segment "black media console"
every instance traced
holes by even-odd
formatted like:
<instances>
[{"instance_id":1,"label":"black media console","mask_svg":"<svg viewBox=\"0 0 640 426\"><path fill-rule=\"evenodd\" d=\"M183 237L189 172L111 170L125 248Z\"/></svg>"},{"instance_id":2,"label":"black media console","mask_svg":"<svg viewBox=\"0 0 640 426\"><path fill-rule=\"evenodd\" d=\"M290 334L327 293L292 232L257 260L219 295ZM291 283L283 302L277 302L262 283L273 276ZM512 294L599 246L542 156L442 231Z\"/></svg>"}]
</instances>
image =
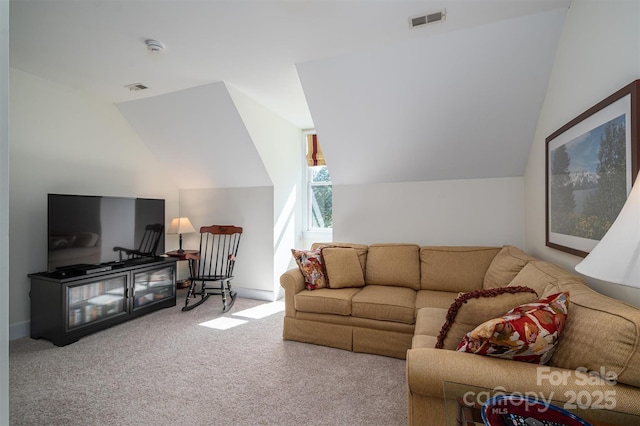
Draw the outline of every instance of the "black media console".
<instances>
[{"instance_id":1,"label":"black media console","mask_svg":"<svg viewBox=\"0 0 640 426\"><path fill-rule=\"evenodd\" d=\"M30 274L31 284L31 338L47 338L57 346L63 346L74 342L84 336L154 311L159 309L176 305L176 258L153 257L94 265L78 265L53 272L47 272Z\"/></svg>"}]
</instances>

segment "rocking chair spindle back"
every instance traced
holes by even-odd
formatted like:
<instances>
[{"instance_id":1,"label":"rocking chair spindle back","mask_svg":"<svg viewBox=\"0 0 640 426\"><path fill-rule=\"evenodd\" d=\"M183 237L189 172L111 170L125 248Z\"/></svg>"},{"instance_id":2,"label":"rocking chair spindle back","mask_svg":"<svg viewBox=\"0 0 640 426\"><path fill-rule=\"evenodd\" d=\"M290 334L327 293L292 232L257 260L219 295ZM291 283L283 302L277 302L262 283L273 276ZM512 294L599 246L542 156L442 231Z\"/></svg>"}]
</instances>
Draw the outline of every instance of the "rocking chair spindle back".
<instances>
[{"instance_id":1,"label":"rocking chair spindle back","mask_svg":"<svg viewBox=\"0 0 640 426\"><path fill-rule=\"evenodd\" d=\"M230 281L234 278L233 273L239 246L240 238L244 229L236 226L213 225L200 227L200 243L198 255L187 254L186 258L190 261L190 285L183 311L190 310L201 304L212 295L221 295L223 303L223 312L227 312L235 302L236 292L232 291ZM191 299L200 296L200 300L193 305L189 305ZM197 286L201 287L196 291Z\"/></svg>"}]
</instances>

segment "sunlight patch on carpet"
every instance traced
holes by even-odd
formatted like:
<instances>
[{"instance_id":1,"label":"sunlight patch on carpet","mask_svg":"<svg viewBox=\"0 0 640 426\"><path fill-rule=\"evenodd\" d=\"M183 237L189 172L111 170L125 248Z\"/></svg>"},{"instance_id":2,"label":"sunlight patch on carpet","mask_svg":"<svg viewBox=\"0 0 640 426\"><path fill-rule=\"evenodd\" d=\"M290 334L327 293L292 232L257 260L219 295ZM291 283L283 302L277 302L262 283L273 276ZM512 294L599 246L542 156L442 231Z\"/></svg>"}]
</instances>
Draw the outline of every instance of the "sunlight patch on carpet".
<instances>
[{"instance_id":1,"label":"sunlight patch on carpet","mask_svg":"<svg viewBox=\"0 0 640 426\"><path fill-rule=\"evenodd\" d=\"M275 301L277 302L273 302L260 305L241 311L231 314L234 316L239 316L254 319L261 319L274 314L285 311L284 302L280 301Z\"/></svg>"},{"instance_id":2,"label":"sunlight patch on carpet","mask_svg":"<svg viewBox=\"0 0 640 426\"><path fill-rule=\"evenodd\" d=\"M247 323L247 321L226 317L221 317L198 324L202 326L209 328L221 330L225 330Z\"/></svg>"}]
</instances>

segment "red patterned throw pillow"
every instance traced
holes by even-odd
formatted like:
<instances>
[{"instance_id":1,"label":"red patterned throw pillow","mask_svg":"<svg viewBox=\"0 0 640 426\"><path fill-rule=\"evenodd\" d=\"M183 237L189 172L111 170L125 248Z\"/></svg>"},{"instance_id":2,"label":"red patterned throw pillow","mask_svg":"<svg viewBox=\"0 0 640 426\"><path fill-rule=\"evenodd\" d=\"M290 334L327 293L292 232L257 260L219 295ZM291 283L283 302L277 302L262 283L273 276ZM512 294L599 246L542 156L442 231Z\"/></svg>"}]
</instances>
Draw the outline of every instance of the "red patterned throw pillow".
<instances>
[{"instance_id":1,"label":"red patterned throw pillow","mask_svg":"<svg viewBox=\"0 0 640 426\"><path fill-rule=\"evenodd\" d=\"M539 364L545 364L550 360L564 326L568 310L569 300L569 293L557 293L535 302L522 305L511 310L501 317L486 321L467 334L456 349L460 351Z\"/></svg>"},{"instance_id":2,"label":"red patterned throw pillow","mask_svg":"<svg viewBox=\"0 0 640 426\"><path fill-rule=\"evenodd\" d=\"M305 287L309 290L313 290L326 287L326 283L322 258L320 249L312 250L301 250L291 249L294 258L300 270L304 277L305 283Z\"/></svg>"},{"instance_id":3,"label":"red patterned throw pillow","mask_svg":"<svg viewBox=\"0 0 640 426\"><path fill-rule=\"evenodd\" d=\"M448 309L446 320L439 333L436 348L455 350L459 343L466 333L474 329L479 325L504 313L517 306L538 300L538 295L533 289L522 286L509 286L501 288L482 289L460 294Z\"/></svg>"}]
</instances>

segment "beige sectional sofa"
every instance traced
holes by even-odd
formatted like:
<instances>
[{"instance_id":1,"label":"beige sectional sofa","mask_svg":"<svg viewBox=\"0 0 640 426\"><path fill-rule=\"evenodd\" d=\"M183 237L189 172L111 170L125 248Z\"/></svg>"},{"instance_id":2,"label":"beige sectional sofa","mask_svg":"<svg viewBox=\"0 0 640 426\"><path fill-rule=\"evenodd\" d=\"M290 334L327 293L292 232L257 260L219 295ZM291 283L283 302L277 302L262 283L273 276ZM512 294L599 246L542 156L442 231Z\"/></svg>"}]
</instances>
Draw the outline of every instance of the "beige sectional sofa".
<instances>
[{"instance_id":1,"label":"beige sectional sofa","mask_svg":"<svg viewBox=\"0 0 640 426\"><path fill-rule=\"evenodd\" d=\"M324 254L327 286L310 291L305 288L305 277L297 267L282 274L280 281L285 293L284 339L406 359L409 425L454 424L457 408L456 398L464 391L467 396L483 390L528 394L535 392L543 398L552 398L556 401L609 409L587 411L591 419L601 417L611 420L619 412L640 416L640 309L593 291L577 276L553 264L535 259L515 247L420 246L412 244L363 244L332 243L315 245L311 248ZM499 317L512 308L554 294L569 293L568 316L547 367L536 364L456 351L460 337L488 319ZM586 380L594 371L604 374L607 380ZM621 419L619 424L626 424L630 418Z\"/></svg>"}]
</instances>

